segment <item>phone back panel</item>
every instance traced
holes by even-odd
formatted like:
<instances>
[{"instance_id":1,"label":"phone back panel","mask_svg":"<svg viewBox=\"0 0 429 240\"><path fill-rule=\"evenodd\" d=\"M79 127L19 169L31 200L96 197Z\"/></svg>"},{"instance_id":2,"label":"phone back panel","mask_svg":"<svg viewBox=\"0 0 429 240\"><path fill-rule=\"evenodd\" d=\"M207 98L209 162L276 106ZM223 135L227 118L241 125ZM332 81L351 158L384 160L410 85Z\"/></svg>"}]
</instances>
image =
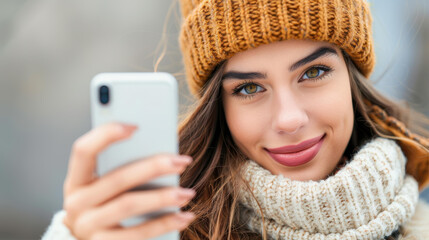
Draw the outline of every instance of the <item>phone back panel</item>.
<instances>
[{"instance_id":1,"label":"phone back panel","mask_svg":"<svg viewBox=\"0 0 429 240\"><path fill-rule=\"evenodd\" d=\"M131 138L113 144L99 155L97 161L97 174L101 176L114 169L125 164L159 153L178 153L177 128L178 99L177 88L177 83L172 75L165 73L104 73L96 75L91 83L91 104L92 126L94 127L111 122L118 122L138 125L138 129L134 133ZM178 186L179 180L179 175L171 175L156 179L142 186L137 190L158 188L165 186ZM162 211L134 218L128 219L121 224L124 226L131 226L169 212L177 211L179 208L170 208ZM99 90L102 85L109 87L109 100L107 104L101 104L99 97ZM178 233L172 233L156 239L161 240L178 239Z\"/></svg>"}]
</instances>

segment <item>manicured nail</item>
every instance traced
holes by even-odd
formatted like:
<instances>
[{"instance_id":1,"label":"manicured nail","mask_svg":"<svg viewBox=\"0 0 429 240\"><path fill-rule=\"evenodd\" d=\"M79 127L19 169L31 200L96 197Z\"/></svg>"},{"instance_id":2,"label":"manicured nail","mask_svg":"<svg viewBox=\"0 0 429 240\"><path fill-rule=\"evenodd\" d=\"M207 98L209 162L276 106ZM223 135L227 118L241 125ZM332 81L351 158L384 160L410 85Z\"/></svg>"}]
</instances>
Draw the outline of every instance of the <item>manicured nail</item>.
<instances>
[{"instance_id":1,"label":"manicured nail","mask_svg":"<svg viewBox=\"0 0 429 240\"><path fill-rule=\"evenodd\" d=\"M130 133L136 130L138 127L137 125L127 124L121 123L123 124L120 124L121 131L125 133Z\"/></svg>"},{"instance_id":2,"label":"manicured nail","mask_svg":"<svg viewBox=\"0 0 429 240\"><path fill-rule=\"evenodd\" d=\"M188 200L194 197L196 193L195 190L191 189L183 188L179 188L178 194L177 195L180 201L181 200Z\"/></svg>"},{"instance_id":3,"label":"manicured nail","mask_svg":"<svg viewBox=\"0 0 429 240\"><path fill-rule=\"evenodd\" d=\"M194 213L190 212L180 212L176 214L177 219L179 222L180 223L185 223L185 224L190 222L191 221L195 219L195 217L196 217Z\"/></svg>"},{"instance_id":4,"label":"manicured nail","mask_svg":"<svg viewBox=\"0 0 429 240\"><path fill-rule=\"evenodd\" d=\"M183 155L179 155L181 156L176 156L172 157L171 162L172 160L173 165L174 165L178 167L189 165L192 162L192 158L189 156Z\"/></svg>"}]
</instances>

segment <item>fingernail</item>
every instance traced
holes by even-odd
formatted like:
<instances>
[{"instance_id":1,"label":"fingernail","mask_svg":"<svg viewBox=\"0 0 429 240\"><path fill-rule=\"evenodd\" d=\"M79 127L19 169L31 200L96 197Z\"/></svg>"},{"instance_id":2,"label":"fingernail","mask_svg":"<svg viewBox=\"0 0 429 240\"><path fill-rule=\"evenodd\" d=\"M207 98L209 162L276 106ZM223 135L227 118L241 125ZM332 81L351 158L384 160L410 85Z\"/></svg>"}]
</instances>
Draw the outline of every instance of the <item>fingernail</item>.
<instances>
[{"instance_id":1,"label":"fingernail","mask_svg":"<svg viewBox=\"0 0 429 240\"><path fill-rule=\"evenodd\" d=\"M192 162L192 158L189 156L183 155L179 155L181 156L174 156L171 160L173 164L174 165L180 167L180 166L184 166L188 165Z\"/></svg>"},{"instance_id":2,"label":"fingernail","mask_svg":"<svg viewBox=\"0 0 429 240\"><path fill-rule=\"evenodd\" d=\"M176 216L178 221L181 223L188 223L193 220L195 219L195 214L191 212L178 212Z\"/></svg>"},{"instance_id":3,"label":"fingernail","mask_svg":"<svg viewBox=\"0 0 429 240\"><path fill-rule=\"evenodd\" d=\"M180 201L181 200L188 200L194 197L196 193L195 190L191 189L183 188L179 188L178 194L177 195Z\"/></svg>"},{"instance_id":4,"label":"fingernail","mask_svg":"<svg viewBox=\"0 0 429 240\"><path fill-rule=\"evenodd\" d=\"M129 133L135 131L138 127L137 125L127 124L122 123L121 125L120 123L120 130L125 133Z\"/></svg>"}]
</instances>

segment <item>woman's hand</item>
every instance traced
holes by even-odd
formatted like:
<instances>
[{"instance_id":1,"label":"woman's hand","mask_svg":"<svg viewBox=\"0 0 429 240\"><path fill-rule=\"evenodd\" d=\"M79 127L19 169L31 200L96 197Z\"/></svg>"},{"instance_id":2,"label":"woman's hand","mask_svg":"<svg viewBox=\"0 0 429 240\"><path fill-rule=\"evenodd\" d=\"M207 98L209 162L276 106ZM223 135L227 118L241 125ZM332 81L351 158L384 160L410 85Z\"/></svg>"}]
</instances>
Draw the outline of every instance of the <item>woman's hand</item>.
<instances>
[{"instance_id":1,"label":"woman's hand","mask_svg":"<svg viewBox=\"0 0 429 240\"><path fill-rule=\"evenodd\" d=\"M99 178L95 176L96 160L98 154L113 143L130 137L137 127L115 123L111 123L95 128L75 141L72 149L67 176L64 183L64 208L67 213L64 223L76 238L83 240L92 240L127 239L127 240L152 238L174 230L183 230L194 218L194 214L187 212L173 213L154 220L148 221L136 226L125 228L119 225L120 221L133 216L155 211L167 207L176 206L180 207L186 205L195 195L194 190L177 187L172 187L154 190L126 192L129 190L163 175L182 173L192 160L189 156L167 155L158 155L123 166Z\"/></svg>"}]
</instances>

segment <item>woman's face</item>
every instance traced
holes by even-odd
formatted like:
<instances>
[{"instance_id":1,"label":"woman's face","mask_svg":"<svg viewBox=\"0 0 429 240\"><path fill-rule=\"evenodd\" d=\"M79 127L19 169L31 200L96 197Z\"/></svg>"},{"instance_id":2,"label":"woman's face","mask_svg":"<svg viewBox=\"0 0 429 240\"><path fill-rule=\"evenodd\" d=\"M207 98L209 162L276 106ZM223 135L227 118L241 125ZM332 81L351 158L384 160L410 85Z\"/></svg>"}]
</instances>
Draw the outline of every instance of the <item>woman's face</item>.
<instances>
[{"instance_id":1,"label":"woman's face","mask_svg":"<svg viewBox=\"0 0 429 240\"><path fill-rule=\"evenodd\" d=\"M252 159L274 174L281 174L288 178L295 180L318 180L326 178L335 168L341 158L351 136L354 120L351 92L347 68L339 48L329 43L306 40L288 40L264 45L257 48L238 53L228 60L222 80L222 96L227 123L235 143L248 158Z\"/></svg>"}]
</instances>

